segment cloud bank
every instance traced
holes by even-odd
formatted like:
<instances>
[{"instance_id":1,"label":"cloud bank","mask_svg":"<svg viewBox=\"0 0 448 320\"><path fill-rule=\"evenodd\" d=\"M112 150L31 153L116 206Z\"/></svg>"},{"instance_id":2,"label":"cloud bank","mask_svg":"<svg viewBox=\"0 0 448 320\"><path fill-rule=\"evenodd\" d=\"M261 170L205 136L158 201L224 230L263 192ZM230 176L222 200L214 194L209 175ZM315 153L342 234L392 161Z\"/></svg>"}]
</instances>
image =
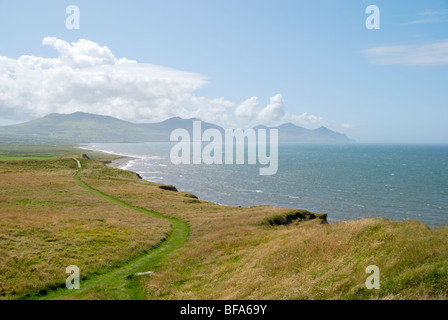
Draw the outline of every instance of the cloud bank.
<instances>
[{"instance_id":1,"label":"cloud bank","mask_svg":"<svg viewBox=\"0 0 448 320\"><path fill-rule=\"evenodd\" d=\"M271 97L268 105L261 107L257 97L253 97L241 103L237 103L221 98L212 99L194 94L195 91L207 84L207 77L201 74L176 70L160 66L139 62L125 58L116 58L109 48L92 41L82 39L71 43L52 37L45 37L41 44L50 46L58 52L57 58L47 58L25 55L15 59L0 56L0 117L11 119L28 119L42 116L52 113L72 113L78 111L107 115L134 122L158 122L174 116L187 118L194 117L223 125L236 124L240 126L248 126L256 124L274 125L286 122L292 122L302 126L315 127L325 124L322 118L306 114L296 115L287 113L281 93Z\"/></svg>"},{"instance_id":2,"label":"cloud bank","mask_svg":"<svg viewBox=\"0 0 448 320\"><path fill-rule=\"evenodd\" d=\"M300 115L292 114L286 111L285 103L281 94L278 94L270 98L270 103L264 107L261 107L257 97L253 97L245 101L238 106L235 111L235 115L237 119L246 123L253 125L261 124L274 126L288 122L290 122L300 126L309 127L318 127L324 125L333 126L320 117L312 115L309 115L305 112Z\"/></svg>"}]
</instances>

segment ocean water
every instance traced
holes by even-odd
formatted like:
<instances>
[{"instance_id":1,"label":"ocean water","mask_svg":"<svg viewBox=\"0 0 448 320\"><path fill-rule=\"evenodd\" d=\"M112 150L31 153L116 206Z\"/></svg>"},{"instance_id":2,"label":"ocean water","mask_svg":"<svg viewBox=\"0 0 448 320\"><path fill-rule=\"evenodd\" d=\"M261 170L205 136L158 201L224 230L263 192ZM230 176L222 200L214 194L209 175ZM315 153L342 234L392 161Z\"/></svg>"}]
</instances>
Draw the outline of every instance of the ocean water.
<instances>
[{"instance_id":1,"label":"ocean water","mask_svg":"<svg viewBox=\"0 0 448 320\"><path fill-rule=\"evenodd\" d=\"M393 220L419 220L431 227L448 225L448 146L400 145L279 145L278 173L271 176L259 176L259 165L175 165L171 163L169 155L173 143L102 143L83 146L87 149L137 157L121 168L138 172L144 179L156 182L175 185L179 190L193 193L201 199L225 205L242 206L251 206L268 204L328 213L330 221L336 221L372 217L386 217Z\"/></svg>"}]
</instances>

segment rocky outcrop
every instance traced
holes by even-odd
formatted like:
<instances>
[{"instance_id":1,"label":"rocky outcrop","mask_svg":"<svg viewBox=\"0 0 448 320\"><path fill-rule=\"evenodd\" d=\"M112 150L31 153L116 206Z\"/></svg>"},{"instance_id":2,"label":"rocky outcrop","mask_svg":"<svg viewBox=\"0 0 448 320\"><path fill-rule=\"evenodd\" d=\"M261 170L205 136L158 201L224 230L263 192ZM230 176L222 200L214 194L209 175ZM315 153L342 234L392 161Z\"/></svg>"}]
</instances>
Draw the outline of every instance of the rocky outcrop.
<instances>
[{"instance_id":1,"label":"rocky outcrop","mask_svg":"<svg viewBox=\"0 0 448 320\"><path fill-rule=\"evenodd\" d=\"M159 185L158 187L161 189L170 191L174 191L176 192L178 191L176 187L172 185Z\"/></svg>"},{"instance_id":2,"label":"rocky outcrop","mask_svg":"<svg viewBox=\"0 0 448 320\"><path fill-rule=\"evenodd\" d=\"M326 213L317 214L310 212L306 210L294 210L281 215L272 216L267 218L262 222L271 226L282 225L297 224L302 222L309 221L317 219L321 220L320 224L328 224L327 217Z\"/></svg>"}]
</instances>

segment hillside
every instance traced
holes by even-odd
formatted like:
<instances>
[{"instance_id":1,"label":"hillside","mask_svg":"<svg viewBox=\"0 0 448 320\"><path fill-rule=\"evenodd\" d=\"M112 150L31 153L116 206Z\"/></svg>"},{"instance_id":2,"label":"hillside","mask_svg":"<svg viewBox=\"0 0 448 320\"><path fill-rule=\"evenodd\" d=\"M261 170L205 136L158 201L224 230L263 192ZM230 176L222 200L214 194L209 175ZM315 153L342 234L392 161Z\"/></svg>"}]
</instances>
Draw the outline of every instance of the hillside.
<instances>
[{"instance_id":1,"label":"hillside","mask_svg":"<svg viewBox=\"0 0 448 320\"><path fill-rule=\"evenodd\" d=\"M0 140L4 142L49 142L66 143L111 142L132 142L155 141L162 138L158 131L154 131L148 127L144 128L132 123L107 116L77 112L72 114L51 114L39 119L21 124L0 127Z\"/></svg>"},{"instance_id":2,"label":"hillside","mask_svg":"<svg viewBox=\"0 0 448 320\"><path fill-rule=\"evenodd\" d=\"M182 128L192 132L193 122L200 119L185 119L174 117L158 123L132 123L108 116L97 115L87 113L78 112L71 114L50 114L42 118L20 124L0 127L0 142L13 143L80 143L103 142L169 142L170 133L175 129ZM289 123L273 128L279 130L279 143L348 143L353 142L344 135L324 127L314 130L306 129ZM223 132L223 128L213 124L202 121L202 130L213 128ZM264 126L258 126L253 129L270 129Z\"/></svg>"},{"instance_id":3,"label":"hillside","mask_svg":"<svg viewBox=\"0 0 448 320\"><path fill-rule=\"evenodd\" d=\"M297 126L291 123L288 123L275 127L258 126L253 129L278 129L279 133L279 141L282 143L317 143L321 144L344 143L350 143L354 141L350 139L344 134L338 133L331 130L323 126L317 129L312 130Z\"/></svg>"},{"instance_id":4,"label":"hillside","mask_svg":"<svg viewBox=\"0 0 448 320\"><path fill-rule=\"evenodd\" d=\"M280 221L291 209L268 206L246 207L227 207L197 199L191 194L161 189L159 185L139 179L133 172L110 168L97 161L81 159L82 172L73 159L54 160L0 161L0 190L8 190L2 198L0 240L0 299L245 299L446 299L448 291L448 227L432 230L417 221L395 222L385 219L370 219L345 221L334 224L321 224L319 219L301 222L293 221L288 225L272 225L265 221ZM81 290L65 290L65 267L72 264L82 266ZM381 289L370 290L366 288L366 266L376 265L381 271ZM127 277L130 273L152 271L151 276Z\"/></svg>"}]
</instances>

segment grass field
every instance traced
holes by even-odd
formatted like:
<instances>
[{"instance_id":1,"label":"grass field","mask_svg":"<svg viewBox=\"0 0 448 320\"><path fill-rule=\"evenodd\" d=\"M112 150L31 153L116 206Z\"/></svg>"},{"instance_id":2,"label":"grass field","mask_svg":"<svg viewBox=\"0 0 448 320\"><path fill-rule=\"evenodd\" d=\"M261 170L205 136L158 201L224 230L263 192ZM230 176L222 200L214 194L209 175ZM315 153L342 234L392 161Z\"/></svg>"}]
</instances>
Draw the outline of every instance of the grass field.
<instances>
[{"instance_id":1,"label":"grass field","mask_svg":"<svg viewBox=\"0 0 448 320\"><path fill-rule=\"evenodd\" d=\"M81 149L76 145L35 144L9 144L0 142L0 161L17 160L27 160L67 158L74 157L80 157L87 152L86 150ZM124 157L115 155L102 153L100 152L88 151L90 158L100 161L110 161Z\"/></svg>"},{"instance_id":2,"label":"grass field","mask_svg":"<svg viewBox=\"0 0 448 320\"><path fill-rule=\"evenodd\" d=\"M0 154L0 161L20 160L37 160L52 159L56 159L56 157L42 157L24 156L1 156Z\"/></svg>"},{"instance_id":3,"label":"grass field","mask_svg":"<svg viewBox=\"0 0 448 320\"><path fill-rule=\"evenodd\" d=\"M418 221L396 222L385 219L372 219L356 220L329 225L320 225L318 219L303 223L284 226L270 227L263 223L269 216L284 214L288 209L267 206L247 208L221 206L203 201L193 202L182 193L159 190L154 184L141 182L121 171L106 168L98 163L88 163L83 180L95 188L140 207L150 208L162 213L188 222L191 228L190 238L185 245L162 261L149 281L141 281L148 299L414 299L436 298L446 299L448 291L448 227L432 230ZM367 290L365 284L367 276L365 270L368 265L377 265L381 272L381 290ZM116 189L113 183L118 183L122 186Z\"/></svg>"},{"instance_id":4,"label":"grass field","mask_svg":"<svg viewBox=\"0 0 448 320\"><path fill-rule=\"evenodd\" d=\"M395 222L385 219L364 219L325 225L318 218L311 221L271 227L266 221L278 220L292 210L268 206L246 208L222 206L196 199L190 194L162 189L156 184L139 179L135 173L107 167L102 162L82 159L83 170L79 172L73 159L0 161L0 253L4 258L0 263L0 297L7 299L23 298L88 299L393 299L446 299L448 292L448 227L432 230L417 221ZM65 284L65 267L71 264L79 265L82 271L81 290L55 289ZM381 289L368 290L365 285L367 275L365 270L371 264L380 268ZM137 270L155 272L149 276L126 279L126 275ZM169 239L156 248L151 248L165 238Z\"/></svg>"},{"instance_id":5,"label":"grass field","mask_svg":"<svg viewBox=\"0 0 448 320\"><path fill-rule=\"evenodd\" d=\"M74 181L73 176L76 172L76 163L71 159L63 160L33 160L0 162L0 254L2 258L0 264L0 297L17 298L30 294L43 293L66 281L65 267L75 264L80 268L85 279L97 274L109 271L144 253L161 240L171 230L168 222L148 216L120 206L98 197L85 190Z\"/></svg>"},{"instance_id":6,"label":"grass field","mask_svg":"<svg viewBox=\"0 0 448 320\"><path fill-rule=\"evenodd\" d=\"M65 154L80 153L78 148L77 150L74 146L64 145L59 145L45 144L39 145L17 144L12 144L0 143L0 156L5 157L13 157L22 158L33 157L37 158L56 157Z\"/></svg>"}]
</instances>

